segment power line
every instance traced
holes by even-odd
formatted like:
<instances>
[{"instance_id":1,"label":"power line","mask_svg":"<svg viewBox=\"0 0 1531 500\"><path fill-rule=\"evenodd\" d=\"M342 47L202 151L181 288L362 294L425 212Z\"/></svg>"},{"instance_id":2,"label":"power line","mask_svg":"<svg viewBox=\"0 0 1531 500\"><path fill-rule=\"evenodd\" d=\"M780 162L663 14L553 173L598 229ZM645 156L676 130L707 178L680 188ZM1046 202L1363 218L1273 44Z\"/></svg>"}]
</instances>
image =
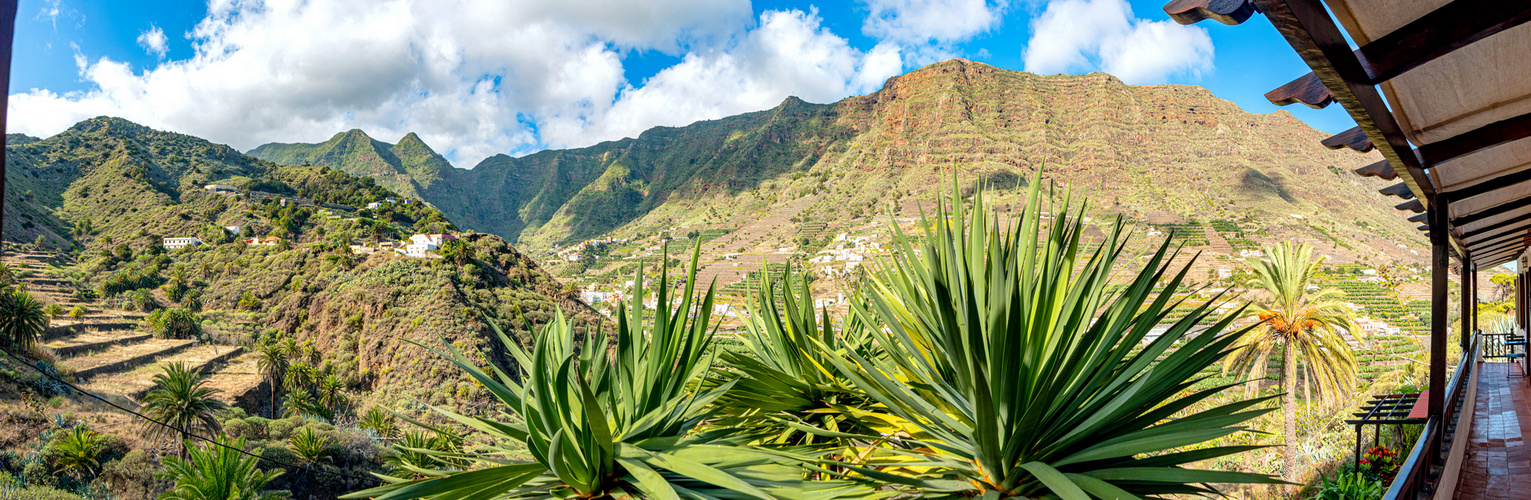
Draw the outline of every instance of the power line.
<instances>
[{"instance_id":1,"label":"power line","mask_svg":"<svg viewBox=\"0 0 1531 500\"><path fill-rule=\"evenodd\" d=\"M219 447L235 451L241 454L284 467L332 475L352 479L381 484L379 479L352 475L336 471L331 471L320 469L314 469L299 465L268 458L248 452L242 449L226 445L215 440L177 428L116 404L95 394L78 387L47 372L6 349L0 349L12 358L42 375L49 378L74 390L119 410L128 413L146 421L168 428L180 434L207 442Z\"/></svg>"}]
</instances>

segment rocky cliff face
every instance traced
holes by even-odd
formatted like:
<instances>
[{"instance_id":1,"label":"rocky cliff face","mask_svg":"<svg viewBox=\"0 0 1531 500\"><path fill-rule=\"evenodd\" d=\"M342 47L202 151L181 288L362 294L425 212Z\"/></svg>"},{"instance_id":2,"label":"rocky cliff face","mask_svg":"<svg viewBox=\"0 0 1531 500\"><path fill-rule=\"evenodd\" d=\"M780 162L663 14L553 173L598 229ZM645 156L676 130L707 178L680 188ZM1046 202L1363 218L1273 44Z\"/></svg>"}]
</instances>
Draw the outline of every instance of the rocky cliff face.
<instances>
[{"instance_id":1,"label":"rocky cliff face","mask_svg":"<svg viewBox=\"0 0 1531 500\"><path fill-rule=\"evenodd\" d=\"M954 174L968 184L1014 185L1041 167L1046 177L1090 192L1100 210L1154 215L1163 220L1207 220L1245 216L1286 218L1292 214L1366 223L1364 229L1409 242L1417 236L1374 190L1374 182L1351 175L1348 170L1374 160L1373 156L1326 150L1317 144L1324 135L1283 112L1255 116L1197 86L1128 86L1108 74L1041 76L952 59L890 79L881 91L823 106L790 98L773 109L673 128L659 127L632 138L571 150L546 151L520 158L495 155L470 170L439 169L419 193L459 223L543 248L616 233L630 233L661 222L740 226L747 216L810 194L827 195L809 211L824 219L866 218L881 202L926 196L939 177ZM277 162L300 157L356 173L402 179L397 173L371 174L357 157L318 154L337 139L308 147L312 154L279 156L267 145L251 153ZM751 204L749 212L726 209Z\"/></svg>"}]
</instances>

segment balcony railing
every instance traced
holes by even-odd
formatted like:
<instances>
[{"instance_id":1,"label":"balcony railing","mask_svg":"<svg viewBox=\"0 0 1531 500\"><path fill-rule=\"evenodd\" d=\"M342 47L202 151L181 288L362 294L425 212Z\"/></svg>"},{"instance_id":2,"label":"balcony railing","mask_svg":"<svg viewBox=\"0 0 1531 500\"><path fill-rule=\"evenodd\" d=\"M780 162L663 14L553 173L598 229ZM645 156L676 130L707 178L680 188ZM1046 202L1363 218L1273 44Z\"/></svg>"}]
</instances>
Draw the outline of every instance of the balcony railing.
<instances>
[{"instance_id":1,"label":"balcony railing","mask_svg":"<svg viewBox=\"0 0 1531 500\"><path fill-rule=\"evenodd\" d=\"M1445 462L1445 458L1450 449L1447 439L1451 438L1457 426L1459 414L1468 391L1466 385L1472 379L1471 374L1476 366L1476 354L1488 345L1487 337L1507 334L1475 334L1468 349L1464 350L1448 386L1444 401L1443 415L1439 418L1430 418L1409 456L1402 466L1389 489L1383 498L1387 500L1414 500L1443 486L1451 488L1455 485L1435 485L1431 489L1431 482L1438 478L1441 472L1433 470ZM1503 347L1503 339L1498 346Z\"/></svg>"},{"instance_id":2,"label":"balcony railing","mask_svg":"<svg viewBox=\"0 0 1531 500\"><path fill-rule=\"evenodd\" d=\"M1513 339L1519 339L1510 333L1486 333L1478 335L1482 341L1482 357L1486 359L1491 358L1509 358L1519 353L1515 346L1506 344Z\"/></svg>"}]
</instances>

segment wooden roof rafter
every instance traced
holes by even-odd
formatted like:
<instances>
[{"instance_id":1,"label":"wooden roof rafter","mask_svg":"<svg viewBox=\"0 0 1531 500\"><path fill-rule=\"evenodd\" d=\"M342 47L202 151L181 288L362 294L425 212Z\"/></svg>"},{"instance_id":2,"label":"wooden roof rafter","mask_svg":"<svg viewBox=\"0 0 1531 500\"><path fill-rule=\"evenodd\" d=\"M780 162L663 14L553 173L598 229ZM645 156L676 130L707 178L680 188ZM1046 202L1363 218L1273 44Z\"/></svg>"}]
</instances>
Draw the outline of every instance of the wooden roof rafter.
<instances>
[{"instance_id":1,"label":"wooden roof rafter","mask_svg":"<svg viewBox=\"0 0 1531 500\"><path fill-rule=\"evenodd\" d=\"M1434 0L1396 5L1374 0L1172 0L1164 10L1183 25L1211 18L1227 24L1239 24L1262 12L1312 70L1265 95L1278 106L1300 102L1319 109L1338 101L1358 126L1323 140L1328 148L1348 147L1358 151L1378 150L1385 160L1354 170L1358 175L1403 180L1378 192L1408 200L1395 208L1428 213L1437 205L1450 211L1428 221L1443 230L1453 251L1474 261L1499 258L1483 252L1515 246L1505 239L1526 228L1531 216L1520 209L1531 207L1531 164L1523 160L1531 151L1531 110L1524 101L1531 98L1518 75L1528 58L1519 57L1531 32L1531 2L1497 2L1481 0ZM1424 223L1426 218L1415 216L1409 220ZM1514 35L1493 36L1513 29Z\"/></svg>"},{"instance_id":2,"label":"wooden roof rafter","mask_svg":"<svg viewBox=\"0 0 1531 500\"><path fill-rule=\"evenodd\" d=\"M1496 252L1490 255L1486 255L1480 259L1475 259L1473 262L1481 267L1491 267L1506 262L1516 260L1526 249L1522 247Z\"/></svg>"},{"instance_id":3,"label":"wooden roof rafter","mask_svg":"<svg viewBox=\"0 0 1531 500\"><path fill-rule=\"evenodd\" d=\"M1401 164L1408 175L1399 176L1414 194L1422 208L1428 208L1436 193L1425 171L1425 166L1416 155L1378 89L1368 82L1367 71L1328 12L1319 0L1257 0L1257 7L1283 35L1313 71L1312 76L1305 76L1298 79L1316 79L1329 89L1334 102L1339 102L1359 126L1327 140L1364 135L1372 147L1379 151L1396 172Z\"/></svg>"}]
</instances>

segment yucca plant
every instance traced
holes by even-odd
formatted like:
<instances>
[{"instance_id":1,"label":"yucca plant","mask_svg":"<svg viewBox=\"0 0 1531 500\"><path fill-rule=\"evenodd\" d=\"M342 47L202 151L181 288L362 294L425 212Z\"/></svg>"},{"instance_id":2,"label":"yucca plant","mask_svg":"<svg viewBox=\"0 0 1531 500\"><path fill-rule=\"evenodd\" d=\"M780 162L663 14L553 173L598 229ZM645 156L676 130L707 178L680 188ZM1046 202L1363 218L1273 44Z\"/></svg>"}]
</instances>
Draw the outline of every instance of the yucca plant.
<instances>
[{"instance_id":1,"label":"yucca plant","mask_svg":"<svg viewBox=\"0 0 1531 500\"><path fill-rule=\"evenodd\" d=\"M437 408L438 412L481 433L493 443L483 450L465 455L476 463L470 471L444 472L406 466L408 470L429 478L398 483L351 494L347 498L376 497L381 500L424 498L764 498L787 497L829 498L867 492L845 482L805 482L799 470L800 459L753 449L725 437L690 434L709 412L709 406L732 387L731 382L698 390L711 367L713 288L695 296L697 246L677 309L670 309L672 289L668 272L662 270L655 299L663 306L646 322L642 268L638 269L631 305L618 313L614 345L598 330L587 335L577 353L573 328L561 312L541 331L530 354L497 330L498 337L526 375L514 378L492 364L493 377L447 343L450 354L442 354L489 389L515 418L504 420L468 417Z\"/></svg>"},{"instance_id":2,"label":"yucca plant","mask_svg":"<svg viewBox=\"0 0 1531 500\"><path fill-rule=\"evenodd\" d=\"M289 498L288 492L262 492L268 482L283 474L282 470L262 471L257 467L261 450L252 450L252 456L239 453L236 449L244 450L245 442L244 438L228 439L220 436L215 439L221 446L210 444L198 445L188 440L185 444L187 459L168 457L162 460L163 469L156 474L160 479L173 482L174 486L158 498L165 500L275 500Z\"/></svg>"},{"instance_id":3,"label":"yucca plant","mask_svg":"<svg viewBox=\"0 0 1531 500\"><path fill-rule=\"evenodd\" d=\"M1186 464L1253 449L1247 446L1205 446L1206 442L1244 430L1243 423L1271 410L1257 408L1266 398L1197 408L1228 385L1193 391L1199 373L1220 361L1247 330L1228 331L1233 315L1193 332L1193 327L1211 313L1212 301L1199 307L1151 340L1150 333L1178 303L1173 299L1190 265L1169 276L1165 291L1154 296L1153 288L1166 279L1172 253L1166 242L1118 292L1106 292L1125 244L1121 219L1089 256L1082 255L1083 209L1075 209L1065 197L1044 220L1039 177L1032 182L1026 212L1017 220L1000 221L979 191L973 198L971 211L963 210L954 185L949 207L943 200L917 246L894 225L896 251L892 259L878 261L866 293L867 305L851 304L886 357L870 358L852 350L838 350L828 359L860 388L919 431L899 443L908 449L887 448L893 468L851 467L870 477L911 487L925 497L1044 498L1137 498L1176 494L1211 494L1210 483L1269 483L1277 481L1264 475L1185 468Z\"/></svg>"},{"instance_id":4,"label":"yucca plant","mask_svg":"<svg viewBox=\"0 0 1531 500\"><path fill-rule=\"evenodd\" d=\"M837 370L827 357L832 355L814 344L859 352L866 357L879 357L864 326L853 318L837 323L827 311L814 311L808 279L797 279L789 268L780 281L763 280L749 311L741 341L744 351L721 351L723 376L734 380L735 386L717 402L719 412L710 422L708 432L747 436L762 446L810 446L827 450L842 449L849 445L840 438L815 432L819 429L853 435L868 435L894 432L886 423L887 414L868 410L876 403ZM775 292L778 283L784 293Z\"/></svg>"}]
</instances>

